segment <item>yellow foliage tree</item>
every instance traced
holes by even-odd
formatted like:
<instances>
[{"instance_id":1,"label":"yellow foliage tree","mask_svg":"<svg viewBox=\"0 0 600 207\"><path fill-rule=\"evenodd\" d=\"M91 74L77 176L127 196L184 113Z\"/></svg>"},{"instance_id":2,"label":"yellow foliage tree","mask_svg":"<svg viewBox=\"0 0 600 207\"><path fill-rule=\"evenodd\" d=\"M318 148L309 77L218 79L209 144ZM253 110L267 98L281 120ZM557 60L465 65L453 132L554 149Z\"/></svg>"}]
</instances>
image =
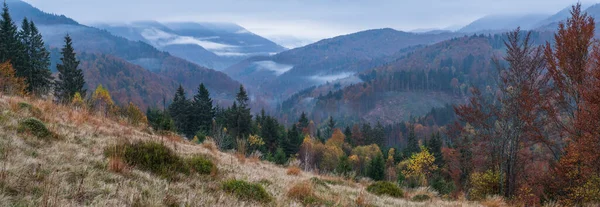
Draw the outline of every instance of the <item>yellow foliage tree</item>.
<instances>
[{"instance_id":1,"label":"yellow foliage tree","mask_svg":"<svg viewBox=\"0 0 600 207\"><path fill-rule=\"evenodd\" d=\"M362 174L366 171L366 167L369 162L378 155L381 155L381 151L378 145L376 144L371 144L373 145L362 146L358 146L353 149L351 155L356 155L359 159L359 163L358 161L357 166L354 166L357 172L357 173Z\"/></svg>"},{"instance_id":2,"label":"yellow foliage tree","mask_svg":"<svg viewBox=\"0 0 600 207\"><path fill-rule=\"evenodd\" d=\"M104 88L100 83L96 89L93 94L92 99L92 103L95 109L102 112L106 115L107 115L114 105L114 103L110 94L106 88Z\"/></svg>"},{"instance_id":3,"label":"yellow foliage tree","mask_svg":"<svg viewBox=\"0 0 600 207\"><path fill-rule=\"evenodd\" d=\"M438 166L434 164L435 158L424 146L420 146L421 150L419 153L414 154L405 162L400 164L404 164L402 172L407 178L412 178L420 182L422 186L427 186L427 179L433 171L437 170Z\"/></svg>"},{"instance_id":4,"label":"yellow foliage tree","mask_svg":"<svg viewBox=\"0 0 600 207\"><path fill-rule=\"evenodd\" d=\"M343 132L339 129L335 129L330 139L327 140L326 145L331 146L335 146L341 149L343 144L344 144L345 138L345 136Z\"/></svg>"},{"instance_id":5,"label":"yellow foliage tree","mask_svg":"<svg viewBox=\"0 0 600 207\"><path fill-rule=\"evenodd\" d=\"M146 124L148 123L147 118L144 113L140 110L138 106L131 102L130 101L126 111L130 124L137 126L140 124Z\"/></svg>"},{"instance_id":6,"label":"yellow foliage tree","mask_svg":"<svg viewBox=\"0 0 600 207\"><path fill-rule=\"evenodd\" d=\"M74 96L71 103L74 107L78 109L84 106L84 101L80 93L78 91Z\"/></svg>"},{"instance_id":7,"label":"yellow foliage tree","mask_svg":"<svg viewBox=\"0 0 600 207\"><path fill-rule=\"evenodd\" d=\"M12 66L9 62L5 62L5 63L0 64L0 93L3 93L9 95L25 95L25 90L27 86L26 82L25 84L25 79L17 77L16 77L14 68Z\"/></svg>"}]
</instances>

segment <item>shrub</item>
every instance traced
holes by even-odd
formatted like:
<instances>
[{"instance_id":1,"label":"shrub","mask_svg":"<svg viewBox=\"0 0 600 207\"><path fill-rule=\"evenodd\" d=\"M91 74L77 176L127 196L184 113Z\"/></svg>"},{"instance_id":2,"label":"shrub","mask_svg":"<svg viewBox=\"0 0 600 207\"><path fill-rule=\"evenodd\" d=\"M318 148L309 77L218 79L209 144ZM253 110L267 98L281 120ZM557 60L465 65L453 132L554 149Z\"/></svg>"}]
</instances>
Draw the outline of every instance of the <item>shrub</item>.
<instances>
[{"instance_id":1,"label":"shrub","mask_svg":"<svg viewBox=\"0 0 600 207\"><path fill-rule=\"evenodd\" d=\"M499 192L500 186L500 173L490 170L483 173L477 172L471 174L470 179L471 186L470 193L470 200L482 200L489 196L493 195Z\"/></svg>"},{"instance_id":2,"label":"shrub","mask_svg":"<svg viewBox=\"0 0 600 207\"><path fill-rule=\"evenodd\" d=\"M206 136L202 131L198 131L200 132L197 132L192 141L194 143L198 144L202 143L206 140Z\"/></svg>"},{"instance_id":3,"label":"shrub","mask_svg":"<svg viewBox=\"0 0 600 207\"><path fill-rule=\"evenodd\" d=\"M19 124L18 128L18 132L21 133L25 132L30 133L35 136L43 139L48 138L52 136L52 133L48 130L43 122L35 118L27 118L22 121Z\"/></svg>"},{"instance_id":4,"label":"shrub","mask_svg":"<svg viewBox=\"0 0 600 207\"><path fill-rule=\"evenodd\" d=\"M305 205L310 206L317 205L321 203L321 199L317 197L314 193L313 187L312 187L311 183L305 182L301 182L303 183L298 183L291 188L290 189L287 194L288 197L298 201L304 204Z\"/></svg>"},{"instance_id":5,"label":"shrub","mask_svg":"<svg viewBox=\"0 0 600 207\"><path fill-rule=\"evenodd\" d=\"M399 198L403 196L403 191L396 185L390 182L383 181L379 181L374 183L367 187L367 191L377 195L387 195L393 197Z\"/></svg>"},{"instance_id":6,"label":"shrub","mask_svg":"<svg viewBox=\"0 0 600 207\"><path fill-rule=\"evenodd\" d=\"M271 202L272 198L260 184L249 183L245 181L241 180L237 180L230 180L222 182L222 187L225 192L232 194L241 199L248 200L252 200L264 203Z\"/></svg>"},{"instance_id":7,"label":"shrub","mask_svg":"<svg viewBox=\"0 0 600 207\"><path fill-rule=\"evenodd\" d=\"M217 169L215 165L212 161L201 156L196 156L187 160L187 163L192 171L193 171L200 174L210 174L216 172L216 168Z\"/></svg>"},{"instance_id":8,"label":"shrub","mask_svg":"<svg viewBox=\"0 0 600 207\"><path fill-rule=\"evenodd\" d=\"M440 176L436 176L431 182L431 187L441 194L443 195L447 195L451 193L455 190L455 186L453 181L447 181Z\"/></svg>"},{"instance_id":9,"label":"shrub","mask_svg":"<svg viewBox=\"0 0 600 207\"><path fill-rule=\"evenodd\" d=\"M40 118L42 114L42 111L38 108L28 103L24 102L19 102L18 105L19 109L23 110L27 110L34 116Z\"/></svg>"},{"instance_id":10,"label":"shrub","mask_svg":"<svg viewBox=\"0 0 600 207\"><path fill-rule=\"evenodd\" d=\"M428 195L424 194L418 194L420 195L416 195L410 200L417 202L421 202L426 201L431 199L432 198Z\"/></svg>"},{"instance_id":11,"label":"shrub","mask_svg":"<svg viewBox=\"0 0 600 207\"><path fill-rule=\"evenodd\" d=\"M292 175L296 176L300 175L302 171L299 167L293 166L292 166L288 168L287 171L287 175Z\"/></svg>"},{"instance_id":12,"label":"shrub","mask_svg":"<svg viewBox=\"0 0 600 207\"><path fill-rule=\"evenodd\" d=\"M179 173L189 174L190 171L188 165L170 149L160 143L152 142L138 142L131 144L127 144L120 146L116 146L105 151L108 157L122 157L128 165L137 167L138 168L158 175L167 178L171 178L174 174Z\"/></svg>"}]
</instances>

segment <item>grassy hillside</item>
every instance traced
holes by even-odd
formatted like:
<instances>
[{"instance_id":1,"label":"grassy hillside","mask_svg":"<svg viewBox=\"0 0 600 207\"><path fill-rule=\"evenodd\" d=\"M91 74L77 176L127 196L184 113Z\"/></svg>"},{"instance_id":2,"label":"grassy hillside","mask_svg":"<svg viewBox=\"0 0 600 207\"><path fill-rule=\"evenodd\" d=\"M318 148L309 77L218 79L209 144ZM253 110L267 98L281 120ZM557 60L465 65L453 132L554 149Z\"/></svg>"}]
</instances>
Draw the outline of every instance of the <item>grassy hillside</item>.
<instances>
[{"instance_id":1,"label":"grassy hillside","mask_svg":"<svg viewBox=\"0 0 600 207\"><path fill-rule=\"evenodd\" d=\"M479 206L471 202L444 201L427 189L405 190L401 198L374 195L365 191L370 181L355 182L335 177L322 176L307 172L294 171L252 158L241 158L229 153L219 152L211 141L200 144L194 144L175 135L158 135L145 127L133 127L122 121L115 121L80 110L46 101L4 96L0 98L0 206L183 206L301 206L305 205L345 206ZM191 170L176 174L173 168L166 168L170 174L159 174L140 165L132 166L118 157L108 156L115 147L141 143L160 143L155 145L174 154L170 157L178 161L201 157L215 163L216 167L204 172ZM261 188L265 189L267 199L256 200L258 193L248 197L234 192L242 192L246 189ZM424 202L413 202L407 200L419 194L428 194L434 198ZM34 119L43 122L42 127L32 128L25 124ZM45 126L48 130L46 134L35 133ZM247 181L249 185L238 181ZM138 154L142 151L132 151Z\"/></svg>"}]
</instances>

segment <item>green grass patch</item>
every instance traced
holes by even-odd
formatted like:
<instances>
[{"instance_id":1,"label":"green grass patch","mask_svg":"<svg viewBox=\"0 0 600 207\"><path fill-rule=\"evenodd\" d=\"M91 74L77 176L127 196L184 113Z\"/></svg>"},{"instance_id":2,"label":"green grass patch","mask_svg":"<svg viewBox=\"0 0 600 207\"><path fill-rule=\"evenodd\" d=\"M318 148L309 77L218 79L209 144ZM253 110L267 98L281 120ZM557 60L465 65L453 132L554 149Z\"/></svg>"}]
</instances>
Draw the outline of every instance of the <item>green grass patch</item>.
<instances>
[{"instance_id":1,"label":"green grass patch","mask_svg":"<svg viewBox=\"0 0 600 207\"><path fill-rule=\"evenodd\" d=\"M191 173L206 174L216 173L216 165L210 160L202 156L196 156L185 159L179 156L169 148L160 143L154 142L136 142L112 146L105 149L105 157L120 157L129 165L144 171L147 171L167 179L172 179L179 174L190 175Z\"/></svg>"},{"instance_id":2,"label":"green grass patch","mask_svg":"<svg viewBox=\"0 0 600 207\"><path fill-rule=\"evenodd\" d=\"M186 162L192 171L197 173L200 174L207 175L217 171L217 169L215 164L210 160L204 157L200 156L194 156L194 157L187 159Z\"/></svg>"},{"instance_id":3,"label":"green grass patch","mask_svg":"<svg viewBox=\"0 0 600 207\"><path fill-rule=\"evenodd\" d=\"M432 198L428 195L424 194L420 194L415 196L410 200L417 202L422 202L430 200Z\"/></svg>"},{"instance_id":4,"label":"green grass patch","mask_svg":"<svg viewBox=\"0 0 600 207\"><path fill-rule=\"evenodd\" d=\"M385 195L398 198L402 197L404 193L403 192L398 186L390 182L383 181L379 181L379 182L374 183L367 187L367 191L372 193L376 195Z\"/></svg>"},{"instance_id":5,"label":"green grass patch","mask_svg":"<svg viewBox=\"0 0 600 207\"><path fill-rule=\"evenodd\" d=\"M135 143L131 143L119 145L107 148L104 153L108 157L114 156L121 157L128 165L133 166L142 170L147 171L165 178L173 178L176 174L181 173L188 175L190 173L190 169L183 159L178 156L170 149L160 143L152 142L139 142Z\"/></svg>"},{"instance_id":6,"label":"green grass patch","mask_svg":"<svg viewBox=\"0 0 600 207\"><path fill-rule=\"evenodd\" d=\"M43 122L35 118L27 118L21 121L20 120L17 130L20 133L29 133L41 139L46 139L52 137L53 133L47 128Z\"/></svg>"},{"instance_id":7,"label":"green grass patch","mask_svg":"<svg viewBox=\"0 0 600 207\"><path fill-rule=\"evenodd\" d=\"M266 203L271 202L272 198L260 184L250 183L246 181L242 180L237 180L230 180L222 182L222 187L225 192L232 194L241 199L248 200L258 201L259 202Z\"/></svg>"}]
</instances>

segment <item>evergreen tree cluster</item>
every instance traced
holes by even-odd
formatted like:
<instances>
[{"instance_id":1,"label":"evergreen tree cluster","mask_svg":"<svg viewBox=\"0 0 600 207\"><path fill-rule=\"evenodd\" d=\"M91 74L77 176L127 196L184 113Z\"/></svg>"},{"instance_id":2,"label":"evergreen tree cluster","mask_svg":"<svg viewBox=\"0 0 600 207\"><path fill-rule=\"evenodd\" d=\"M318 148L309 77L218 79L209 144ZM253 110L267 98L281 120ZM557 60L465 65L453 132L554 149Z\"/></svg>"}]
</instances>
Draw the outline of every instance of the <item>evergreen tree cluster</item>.
<instances>
[{"instance_id":1,"label":"evergreen tree cluster","mask_svg":"<svg viewBox=\"0 0 600 207\"><path fill-rule=\"evenodd\" d=\"M0 22L0 63L10 63L16 71L16 77L25 79L26 89L26 93L37 96L44 96L53 92L59 102L66 103L70 103L78 92L80 96L85 96L85 80L81 69L78 69L79 62L74 51L71 38L67 35L65 38L65 45L62 51L61 64L57 64L58 72L58 79L55 83L50 70L50 53L46 47L41 34L34 22L25 18L22 22L20 30L11 17L8 6L5 1L2 10Z\"/></svg>"}]
</instances>

